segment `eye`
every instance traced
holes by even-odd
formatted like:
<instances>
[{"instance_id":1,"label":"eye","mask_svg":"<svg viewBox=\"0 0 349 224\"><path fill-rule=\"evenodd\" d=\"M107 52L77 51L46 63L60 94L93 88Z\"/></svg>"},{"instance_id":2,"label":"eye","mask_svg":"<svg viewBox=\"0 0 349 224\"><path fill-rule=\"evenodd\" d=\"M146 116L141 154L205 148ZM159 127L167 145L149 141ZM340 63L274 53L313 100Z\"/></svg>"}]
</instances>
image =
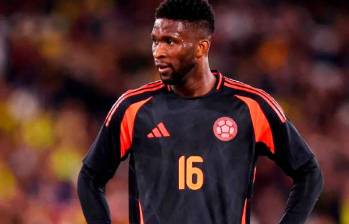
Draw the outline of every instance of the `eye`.
<instances>
[{"instance_id":1,"label":"eye","mask_svg":"<svg viewBox=\"0 0 349 224\"><path fill-rule=\"evenodd\" d=\"M173 45L174 43L173 39L169 38L166 38L165 41L165 43L169 45Z\"/></svg>"},{"instance_id":2,"label":"eye","mask_svg":"<svg viewBox=\"0 0 349 224\"><path fill-rule=\"evenodd\" d=\"M152 43L153 45L157 45L159 41L154 37L153 36L151 37Z\"/></svg>"},{"instance_id":3,"label":"eye","mask_svg":"<svg viewBox=\"0 0 349 224\"><path fill-rule=\"evenodd\" d=\"M152 43L154 46L158 45L159 41L158 41L154 39L153 38Z\"/></svg>"}]
</instances>

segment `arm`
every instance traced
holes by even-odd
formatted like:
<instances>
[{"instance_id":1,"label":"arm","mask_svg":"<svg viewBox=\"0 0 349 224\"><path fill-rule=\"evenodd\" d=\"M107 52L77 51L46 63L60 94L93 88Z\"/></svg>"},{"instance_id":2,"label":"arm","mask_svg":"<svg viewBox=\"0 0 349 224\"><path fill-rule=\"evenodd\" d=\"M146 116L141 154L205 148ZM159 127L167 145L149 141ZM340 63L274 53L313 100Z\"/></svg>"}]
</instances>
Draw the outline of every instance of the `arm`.
<instances>
[{"instance_id":1,"label":"arm","mask_svg":"<svg viewBox=\"0 0 349 224\"><path fill-rule=\"evenodd\" d=\"M109 210L107 202L104 193L105 185L109 179L113 176L120 162L127 157L132 146L134 127L134 123L139 109L147 102L151 99L151 95L145 95L141 97L136 94L138 92L142 93L142 91L138 91L129 92L130 95L134 94L136 96L132 99L126 100L127 96L127 92L121 96L111 109L96 139L92 145L88 153L83 161L84 165L80 173L78 184L78 191L79 197L83 211L88 223L110 223ZM160 84L157 88L160 89L164 85Z\"/></svg>"},{"instance_id":2,"label":"arm","mask_svg":"<svg viewBox=\"0 0 349 224\"><path fill-rule=\"evenodd\" d=\"M320 168L314 157L305 164L290 175L293 180L293 186L288 198L286 209L284 214L280 222L281 224L294 223L304 223L306 219L309 215L313 208L322 190L323 186L323 180Z\"/></svg>"},{"instance_id":3,"label":"arm","mask_svg":"<svg viewBox=\"0 0 349 224\"><path fill-rule=\"evenodd\" d=\"M266 155L271 159L289 176L293 179L293 186L290 192L284 214L279 224L303 224L313 209L321 193L323 185L323 181L321 171L314 155L302 137L290 121L281 122L273 117L269 116L269 120L274 143L275 147L272 153L269 148L262 153Z\"/></svg>"},{"instance_id":4,"label":"arm","mask_svg":"<svg viewBox=\"0 0 349 224\"><path fill-rule=\"evenodd\" d=\"M323 181L321 171L317 161L316 160L314 155L302 137L289 120L282 123L275 122L270 126L274 129L272 133L275 137L274 141L275 143L275 153L268 155L285 173L293 179L293 186L290 192L284 214L280 222L282 224L298 224L305 223L321 193L323 185Z\"/></svg>"},{"instance_id":5,"label":"arm","mask_svg":"<svg viewBox=\"0 0 349 224\"><path fill-rule=\"evenodd\" d=\"M109 208L105 196L105 187L106 183L109 179L109 177L104 177L96 173L85 165L82 166L78 179L78 194L81 204L84 215L88 223L101 224L107 224L111 223Z\"/></svg>"},{"instance_id":6,"label":"arm","mask_svg":"<svg viewBox=\"0 0 349 224\"><path fill-rule=\"evenodd\" d=\"M277 164L285 173L293 179L293 185L289 195L285 211L280 223L283 224L303 224L313 209L319 197L323 187L323 179L319 165L309 147L297 130L290 121L281 122L277 121L271 122L272 134L274 138L275 148L274 153L266 152L265 154Z\"/></svg>"},{"instance_id":7,"label":"arm","mask_svg":"<svg viewBox=\"0 0 349 224\"><path fill-rule=\"evenodd\" d=\"M121 160L120 151L120 142L119 138L120 128L120 114L115 114L109 123L105 122L101 128L94 142L91 146L83 161L83 165L79 173L77 189L80 202L87 223L100 224L107 224L111 223L109 207L105 195L105 187L107 183L113 176Z\"/></svg>"},{"instance_id":8,"label":"arm","mask_svg":"<svg viewBox=\"0 0 349 224\"><path fill-rule=\"evenodd\" d=\"M313 154L310 149L296 129L286 117L278 104L269 95L267 100L255 97L255 100L240 96L239 98L244 101L248 105L252 119L255 132L256 146L257 155L266 155L272 160L289 176L294 179L294 184L288 199L287 206L285 213L281 221L282 224L290 223L295 224L299 224L304 223L307 217L311 212L319 196L322 189L322 178L320 169Z\"/></svg>"}]
</instances>

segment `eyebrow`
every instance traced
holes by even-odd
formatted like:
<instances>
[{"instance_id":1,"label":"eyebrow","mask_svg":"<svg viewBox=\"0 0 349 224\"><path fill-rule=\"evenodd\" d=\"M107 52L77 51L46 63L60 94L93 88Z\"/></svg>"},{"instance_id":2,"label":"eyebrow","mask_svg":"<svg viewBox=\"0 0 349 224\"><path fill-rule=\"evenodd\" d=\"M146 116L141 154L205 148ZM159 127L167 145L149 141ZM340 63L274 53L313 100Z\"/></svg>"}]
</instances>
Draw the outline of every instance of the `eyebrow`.
<instances>
[{"instance_id":1,"label":"eyebrow","mask_svg":"<svg viewBox=\"0 0 349 224\"><path fill-rule=\"evenodd\" d=\"M165 34L160 36L162 37L160 38L174 38L182 40L182 37L181 39L177 33L177 35L173 35ZM150 37L153 39L157 36L152 33L150 33Z\"/></svg>"}]
</instances>

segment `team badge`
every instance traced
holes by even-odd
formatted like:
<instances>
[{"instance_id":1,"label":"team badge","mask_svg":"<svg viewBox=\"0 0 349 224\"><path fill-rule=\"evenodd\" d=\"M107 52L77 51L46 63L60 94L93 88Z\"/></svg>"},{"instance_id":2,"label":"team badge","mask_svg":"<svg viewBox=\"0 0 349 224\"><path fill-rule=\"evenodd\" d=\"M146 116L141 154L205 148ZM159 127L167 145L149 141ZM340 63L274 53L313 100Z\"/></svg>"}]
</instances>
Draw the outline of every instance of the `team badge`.
<instances>
[{"instance_id":1,"label":"team badge","mask_svg":"<svg viewBox=\"0 0 349 224\"><path fill-rule=\"evenodd\" d=\"M235 138L236 135L238 130L236 122L231 118L227 117L219 117L215 122L213 126L213 131L215 135L219 140L224 141L229 141Z\"/></svg>"}]
</instances>

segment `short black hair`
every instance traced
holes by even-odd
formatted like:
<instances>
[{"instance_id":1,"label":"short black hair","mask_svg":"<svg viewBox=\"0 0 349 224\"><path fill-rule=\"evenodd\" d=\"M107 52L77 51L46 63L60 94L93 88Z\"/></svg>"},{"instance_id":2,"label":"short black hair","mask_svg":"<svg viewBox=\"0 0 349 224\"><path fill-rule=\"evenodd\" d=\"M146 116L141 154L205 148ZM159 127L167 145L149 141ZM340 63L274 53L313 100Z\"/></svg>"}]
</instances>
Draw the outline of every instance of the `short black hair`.
<instances>
[{"instance_id":1,"label":"short black hair","mask_svg":"<svg viewBox=\"0 0 349 224\"><path fill-rule=\"evenodd\" d=\"M215 28L215 24L214 13L212 7L207 0L164 0L159 6L156 10L155 15L155 19L162 18L176 20L182 20L200 24L202 27L206 28L209 34L213 33Z\"/></svg>"}]
</instances>

